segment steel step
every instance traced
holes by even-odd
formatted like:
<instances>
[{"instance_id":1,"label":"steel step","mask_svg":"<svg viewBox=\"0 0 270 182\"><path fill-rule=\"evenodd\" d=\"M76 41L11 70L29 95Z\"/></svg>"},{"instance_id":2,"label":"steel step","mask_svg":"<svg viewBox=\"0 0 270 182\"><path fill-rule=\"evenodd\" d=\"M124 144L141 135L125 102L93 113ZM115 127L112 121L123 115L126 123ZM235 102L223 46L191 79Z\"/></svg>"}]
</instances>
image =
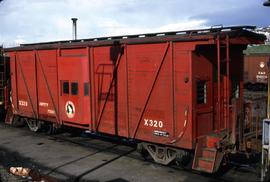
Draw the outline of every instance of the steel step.
<instances>
[{"instance_id":1,"label":"steel step","mask_svg":"<svg viewBox=\"0 0 270 182\"><path fill-rule=\"evenodd\" d=\"M210 163L214 162L214 159L210 158L202 157L198 157L198 160L202 160Z\"/></svg>"},{"instance_id":2,"label":"steel step","mask_svg":"<svg viewBox=\"0 0 270 182\"><path fill-rule=\"evenodd\" d=\"M194 169L194 170L208 173L213 173L211 172L213 171L209 170L203 168L197 167L195 168Z\"/></svg>"}]
</instances>

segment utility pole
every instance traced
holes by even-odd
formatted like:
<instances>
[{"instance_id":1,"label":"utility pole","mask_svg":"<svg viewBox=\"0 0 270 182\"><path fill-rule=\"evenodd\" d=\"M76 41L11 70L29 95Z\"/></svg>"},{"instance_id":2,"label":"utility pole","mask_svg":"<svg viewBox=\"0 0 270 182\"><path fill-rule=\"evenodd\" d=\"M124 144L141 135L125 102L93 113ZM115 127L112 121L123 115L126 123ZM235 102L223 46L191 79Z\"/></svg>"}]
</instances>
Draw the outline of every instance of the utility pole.
<instances>
[{"instance_id":1,"label":"utility pole","mask_svg":"<svg viewBox=\"0 0 270 182\"><path fill-rule=\"evenodd\" d=\"M262 157L261 176L261 181L269 181L270 179L270 139L270 58L267 64L268 68L268 85L267 104L267 118L263 120L263 125L262 142ZM264 6L270 6L270 0L268 0L263 3Z\"/></svg>"}]
</instances>

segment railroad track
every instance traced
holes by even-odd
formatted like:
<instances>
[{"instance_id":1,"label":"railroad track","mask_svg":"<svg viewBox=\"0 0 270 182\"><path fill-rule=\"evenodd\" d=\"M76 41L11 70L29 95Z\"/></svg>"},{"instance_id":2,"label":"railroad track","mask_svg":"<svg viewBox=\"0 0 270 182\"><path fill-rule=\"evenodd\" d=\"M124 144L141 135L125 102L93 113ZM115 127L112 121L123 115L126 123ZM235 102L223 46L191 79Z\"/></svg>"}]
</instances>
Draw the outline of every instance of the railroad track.
<instances>
[{"instance_id":1,"label":"railroad track","mask_svg":"<svg viewBox=\"0 0 270 182\"><path fill-rule=\"evenodd\" d=\"M124 157L126 157L147 163L150 165L157 166L161 167L170 172L174 172L178 171L187 173L192 176L197 174L203 175L206 179L206 181L233 181L232 177L227 175L219 176L208 175L202 174L198 172L182 168L175 165L171 165L165 167L150 160L145 161L139 154L135 152L135 144L115 138L99 137L92 135L87 134L79 135L74 136L72 133L65 132L54 135L47 135L44 133L32 133L26 128L20 128L20 130L24 130L28 135L35 137L45 138L47 140L51 140L57 143L65 143L72 147L75 145L88 149L91 151L93 151L88 154L71 160L68 160L54 168L47 169L46 175L53 175L54 173L58 173L61 168L68 166L79 161L82 161L87 158L95 159L95 157L99 155L105 153L109 153L114 155L108 159L101 160L97 165L92 166L85 171L75 176L71 176L68 181L78 181L82 180L84 176L88 175L93 172L101 169ZM14 128L4 125L12 130L19 130L16 128ZM43 143L37 143L37 145L43 145ZM229 170L235 170L234 168Z\"/></svg>"}]
</instances>

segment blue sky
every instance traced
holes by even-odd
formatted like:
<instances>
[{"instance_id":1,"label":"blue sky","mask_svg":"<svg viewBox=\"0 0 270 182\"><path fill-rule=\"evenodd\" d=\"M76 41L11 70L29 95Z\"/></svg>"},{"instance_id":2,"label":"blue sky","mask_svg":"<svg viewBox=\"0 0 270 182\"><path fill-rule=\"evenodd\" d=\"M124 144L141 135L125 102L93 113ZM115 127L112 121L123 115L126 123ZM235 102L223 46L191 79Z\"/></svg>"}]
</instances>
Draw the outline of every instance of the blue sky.
<instances>
[{"instance_id":1,"label":"blue sky","mask_svg":"<svg viewBox=\"0 0 270 182\"><path fill-rule=\"evenodd\" d=\"M78 38L83 38L118 35L177 30L200 28L219 24L228 25L247 25L266 26L270 25L270 7L265 7L262 5L265 0L205 0L196 1L180 0L56 0L3 0L0 4L0 44L7 46L13 46L19 43L23 43L70 39L72 38L71 17L78 17Z\"/></svg>"}]
</instances>

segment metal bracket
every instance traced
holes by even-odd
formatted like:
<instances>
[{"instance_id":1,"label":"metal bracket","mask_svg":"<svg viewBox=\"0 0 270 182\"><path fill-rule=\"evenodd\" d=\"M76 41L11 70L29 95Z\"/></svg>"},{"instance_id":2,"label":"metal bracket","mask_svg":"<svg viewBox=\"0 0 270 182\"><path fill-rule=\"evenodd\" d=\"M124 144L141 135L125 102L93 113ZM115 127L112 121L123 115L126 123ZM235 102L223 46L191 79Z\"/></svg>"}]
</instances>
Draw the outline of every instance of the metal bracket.
<instances>
[{"instance_id":1,"label":"metal bracket","mask_svg":"<svg viewBox=\"0 0 270 182\"><path fill-rule=\"evenodd\" d=\"M270 143L270 119L264 119L263 122L263 127L262 144L262 158L261 175L261 181L269 181L270 177Z\"/></svg>"}]
</instances>

